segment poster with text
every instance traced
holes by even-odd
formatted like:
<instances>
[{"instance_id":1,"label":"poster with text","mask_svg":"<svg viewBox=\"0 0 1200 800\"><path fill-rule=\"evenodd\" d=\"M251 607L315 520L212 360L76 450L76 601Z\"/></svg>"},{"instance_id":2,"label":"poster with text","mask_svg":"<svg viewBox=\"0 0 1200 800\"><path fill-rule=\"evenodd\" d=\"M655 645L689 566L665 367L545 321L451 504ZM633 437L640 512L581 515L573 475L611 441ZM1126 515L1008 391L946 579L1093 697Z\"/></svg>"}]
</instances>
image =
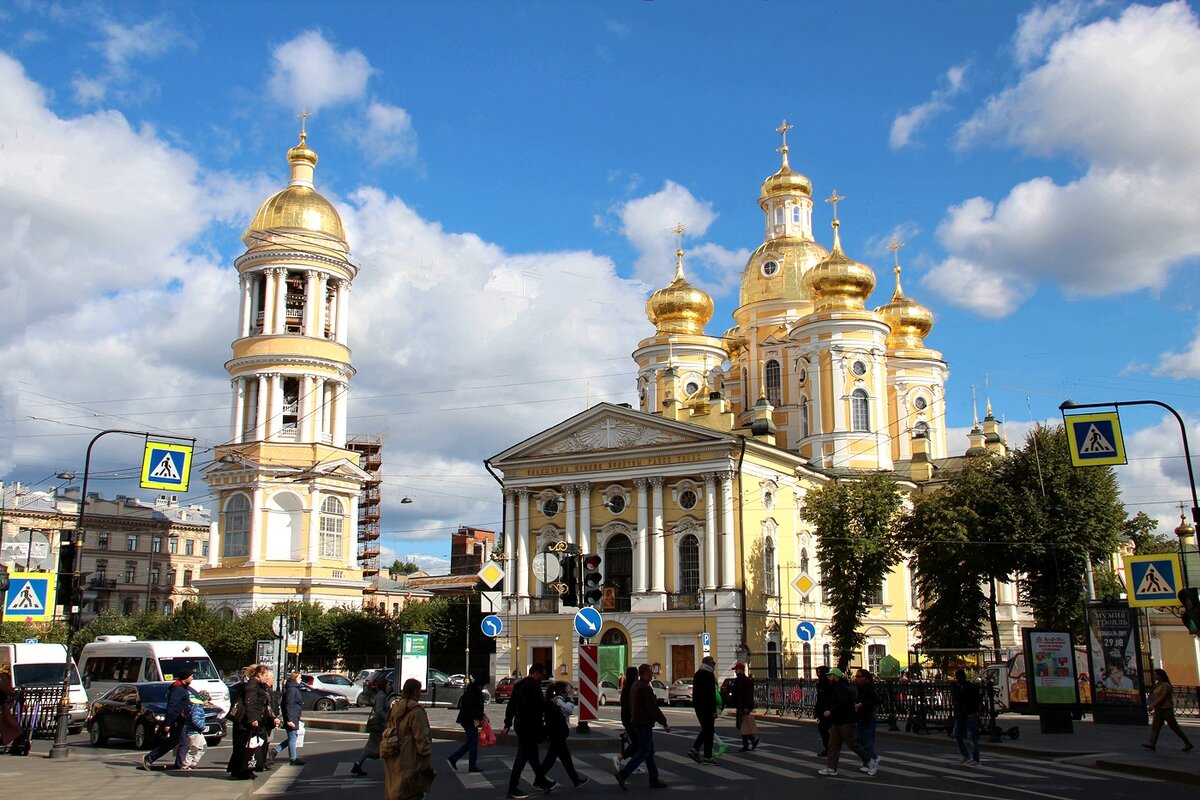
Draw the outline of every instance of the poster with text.
<instances>
[{"instance_id":1,"label":"poster with text","mask_svg":"<svg viewBox=\"0 0 1200 800\"><path fill-rule=\"evenodd\" d=\"M1088 637L1088 663L1094 686L1092 699L1095 722L1128 722L1144 724L1146 716L1138 656L1138 611L1123 603L1086 603L1085 609Z\"/></svg>"},{"instance_id":2,"label":"poster with text","mask_svg":"<svg viewBox=\"0 0 1200 800\"><path fill-rule=\"evenodd\" d=\"M1070 633L1066 631L1023 629L1025 644L1026 670L1030 702L1034 705L1078 705L1079 698L1073 647Z\"/></svg>"},{"instance_id":3,"label":"poster with text","mask_svg":"<svg viewBox=\"0 0 1200 800\"><path fill-rule=\"evenodd\" d=\"M399 672L399 676L392 688L392 692L399 692L407 679L414 678L420 681L422 690L426 689L428 672L429 644L430 633L402 633Z\"/></svg>"}]
</instances>

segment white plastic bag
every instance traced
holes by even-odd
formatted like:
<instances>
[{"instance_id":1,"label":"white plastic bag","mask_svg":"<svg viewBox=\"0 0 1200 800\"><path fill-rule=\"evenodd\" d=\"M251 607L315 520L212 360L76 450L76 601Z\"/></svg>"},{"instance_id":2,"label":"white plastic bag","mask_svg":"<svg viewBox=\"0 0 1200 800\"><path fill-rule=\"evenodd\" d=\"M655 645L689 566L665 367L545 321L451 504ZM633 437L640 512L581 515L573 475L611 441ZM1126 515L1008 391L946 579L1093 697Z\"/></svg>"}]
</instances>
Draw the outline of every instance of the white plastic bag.
<instances>
[{"instance_id":1,"label":"white plastic bag","mask_svg":"<svg viewBox=\"0 0 1200 800\"><path fill-rule=\"evenodd\" d=\"M264 743L263 737L259 735L251 736L247 743L247 748L251 750L256 750L261 747Z\"/></svg>"},{"instance_id":2,"label":"white plastic bag","mask_svg":"<svg viewBox=\"0 0 1200 800\"><path fill-rule=\"evenodd\" d=\"M301 721L297 723L297 731L295 745L297 749L303 747L305 736L305 728L304 723Z\"/></svg>"}]
</instances>

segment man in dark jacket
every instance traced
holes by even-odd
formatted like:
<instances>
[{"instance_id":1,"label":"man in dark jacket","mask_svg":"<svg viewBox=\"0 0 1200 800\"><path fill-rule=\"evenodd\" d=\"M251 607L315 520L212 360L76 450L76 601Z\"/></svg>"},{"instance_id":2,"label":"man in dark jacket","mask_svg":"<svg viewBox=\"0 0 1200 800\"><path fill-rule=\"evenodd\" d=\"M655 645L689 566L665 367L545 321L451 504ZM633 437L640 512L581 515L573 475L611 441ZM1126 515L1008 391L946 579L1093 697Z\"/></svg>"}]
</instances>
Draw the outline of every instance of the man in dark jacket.
<instances>
[{"instance_id":1,"label":"man in dark jacket","mask_svg":"<svg viewBox=\"0 0 1200 800\"><path fill-rule=\"evenodd\" d=\"M738 661L733 668L736 674L733 692L734 705L736 710L736 724L742 739L742 752L756 749L760 741L758 737L752 733L746 734L743 727L748 717L752 718L755 705L754 688L754 680L746 674L746 668L744 663Z\"/></svg>"},{"instance_id":2,"label":"man in dark jacket","mask_svg":"<svg viewBox=\"0 0 1200 800\"><path fill-rule=\"evenodd\" d=\"M182 757L178 751L179 742L185 731L190 714L191 692L189 688L193 678L192 670L184 669L175 674L175 678L168 689L167 698L167 705L160 733L161 737L159 744L143 757L142 765L144 769L150 770L154 761L171 750L176 750L175 769L182 768Z\"/></svg>"},{"instance_id":3,"label":"man in dark jacket","mask_svg":"<svg viewBox=\"0 0 1200 800\"><path fill-rule=\"evenodd\" d=\"M814 715L818 722L818 730L823 746L817 756L826 757L828 753L829 733L831 723L824 713L828 708L831 686L831 682L828 676L830 669L829 665L821 665L816 668L817 680L814 709Z\"/></svg>"},{"instance_id":4,"label":"man in dark jacket","mask_svg":"<svg viewBox=\"0 0 1200 800\"><path fill-rule=\"evenodd\" d=\"M281 699L281 715L288 738L270 750L272 759L278 756L286 747L288 751L290 764L300 766L306 762L298 758L297 749L297 740L300 727L303 702L303 698L300 686L300 679L301 673L295 672L290 675Z\"/></svg>"},{"instance_id":5,"label":"man in dark jacket","mask_svg":"<svg viewBox=\"0 0 1200 800\"><path fill-rule=\"evenodd\" d=\"M856 718L855 697L840 668L831 668L828 673L830 684L829 705L822 715L830 720L831 725L826 768L819 771L820 776L837 776L840 750L843 742L862 760L864 766L870 766L870 757L854 738L854 731Z\"/></svg>"},{"instance_id":6,"label":"man in dark jacket","mask_svg":"<svg viewBox=\"0 0 1200 800\"><path fill-rule=\"evenodd\" d=\"M955 720L954 733L962 757L961 764L980 766L979 731L979 714L981 702L981 694L978 684L967 680L964 669L957 669L955 675L955 679L952 689L952 701ZM969 737L971 741L971 748L969 752L965 741Z\"/></svg>"},{"instance_id":7,"label":"man in dark jacket","mask_svg":"<svg viewBox=\"0 0 1200 800\"><path fill-rule=\"evenodd\" d=\"M694 675L692 689L692 705L700 728L700 732L688 754L696 763L715 764L712 755L715 722L718 714L717 697L717 687L715 675L715 661L713 657L705 656L700 667Z\"/></svg>"},{"instance_id":8,"label":"man in dark jacket","mask_svg":"<svg viewBox=\"0 0 1200 800\"><path fill-rule=\"evenodd\" d=\"M514 726L517 737L517 747L510 778L507 797L519 800L529 797L520 790L520 777L528 762L533 768L536 775L532 785L548 793L558 782L547 778L542 770L542 763L538 751L539 742L544 738L545 700L541 685L547 674L545 667L538 662L530 666L529 674L515 685L507 707L502 735L507 735Z\"/></svg>"},{"instance_id":9,"label":"man in dark jacket","mask_svg":"<svg viewBox=\"0 0 1200 800\"><path fill-rule=\"evenodd\" d=\"M459 710L456 721L463 728L465 737L463 745L446 759L452 770L457 770L457 761L464 755L468 756L468 772L482 772L477 763L480 731L485 717L484 702L481 686L469 674L459 703Z\"/></svg>"},{"instance_id":10,"label":"man in dark jacket","mask_svg":"<svg viewBox=\"0 0 1200 800\"><path fill-rule=\"evenodd\" d=\"M653 726L657 723L663 726L665 732L670 733L670 727L658 705L653 689L649 683L653 678L653 667L648 664L641 664L638 669L639 679L633 687L631 713L633 726L637 733L638 749L634 756L620 769L615 772L619 786L623 789L628 778L643 761L646 765L651 788L664 788L668 785L660 780L654 754Z\"/></svg>"}]
</instances>

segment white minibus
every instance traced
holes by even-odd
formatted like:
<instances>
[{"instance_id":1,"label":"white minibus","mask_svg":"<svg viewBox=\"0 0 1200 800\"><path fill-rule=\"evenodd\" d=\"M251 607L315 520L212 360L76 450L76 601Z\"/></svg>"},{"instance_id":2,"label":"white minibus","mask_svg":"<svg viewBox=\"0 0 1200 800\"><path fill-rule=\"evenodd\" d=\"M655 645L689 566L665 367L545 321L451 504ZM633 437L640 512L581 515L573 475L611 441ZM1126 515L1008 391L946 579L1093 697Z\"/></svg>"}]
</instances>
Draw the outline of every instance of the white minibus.
<instances>
[{"instance_id":1,"label":"white minibus","mask_svg":"<svg viewBox=\"0 0 1200 800\"><path fill-rule=\"evenodd\" d=\"M100 636L84 646L79 661L79 668L89 700L93 700L121 683L174 680L176 673L184 669L191 669L194 677L191 686L195 691L207 691L213 704L227 712L230 706L229 691L204 648L194 641L161 641L139 640L134 636Z\"/></svg>"}]
</instances>

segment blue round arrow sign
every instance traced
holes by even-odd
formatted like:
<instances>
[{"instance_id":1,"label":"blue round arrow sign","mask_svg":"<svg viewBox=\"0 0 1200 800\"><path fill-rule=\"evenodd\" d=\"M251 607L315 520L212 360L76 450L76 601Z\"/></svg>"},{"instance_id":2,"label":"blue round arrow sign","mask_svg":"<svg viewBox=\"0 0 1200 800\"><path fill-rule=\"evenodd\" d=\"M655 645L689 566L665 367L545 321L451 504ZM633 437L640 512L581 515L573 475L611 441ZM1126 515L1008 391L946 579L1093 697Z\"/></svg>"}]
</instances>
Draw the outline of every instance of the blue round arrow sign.
<instances>
[{"instance_id":1,"label":"blue round arrow sign","mask_svg":"<svg viewBox=\"0 0 1200 800\"><path fill-rule=\"evenodd\" d=\"M584 607L579 609L574 618L574 627L577 633L580 637L589 639L595 637L599 632L603 624L602 617L598 610L590 607Z\"/></svg>"},{"instance_id":2,"label":"blue round arrow sign","mask_svg":"<svg viewBox=\"0 0 1200 800\"><path fill-rule=\"evenodd\" d=\"M498 615L486 615L481 621L481 629L484 634L492 638L498 637L503 630L503 621Z\"/></svg>"},{"instance_id":3,"label":"blue round arrow sign","mask_svg":"<svg viewBox=\"0 0 1200 800\"><path fill-rule=\"evenodd\" d=\"M816 627L812 622L806 621L802 621L797 626L796 632L799 639L804 642L810 641L815 638L816 632Z\"/></svg>"}]
</instances>

